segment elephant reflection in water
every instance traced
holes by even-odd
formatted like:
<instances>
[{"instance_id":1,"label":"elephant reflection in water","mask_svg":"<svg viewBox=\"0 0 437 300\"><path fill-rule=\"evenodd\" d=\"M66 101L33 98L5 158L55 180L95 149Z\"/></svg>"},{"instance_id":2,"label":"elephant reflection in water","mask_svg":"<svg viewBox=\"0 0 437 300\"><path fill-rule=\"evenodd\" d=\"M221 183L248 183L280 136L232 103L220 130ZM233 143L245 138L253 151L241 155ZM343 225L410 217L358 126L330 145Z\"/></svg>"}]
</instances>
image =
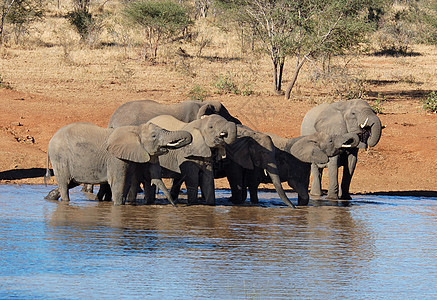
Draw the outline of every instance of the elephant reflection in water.
<instances>
[{"instance_id":1,"label":"elephant reflection in water","mask_svg":"<svg viewBox=\"0 0 437 300\"><path fill-rule=\"evenodd\" d=\"M111 261L115 253L138 254L145 259L144 255L158 251L162 254L162 259L167 259L180 264L188 263L202 270L208 266L204 259L215 259L225 266L237 263L241 259L256 262L270 261L273 265L282 267L301 262L302 266L312 266L329 261L325 268L339 268L338 262L349 258L364 263L371 258L374 245L374 236L365 222L351 214L351 210L332 206L311 207L295 210L291 215L288 209L267 209L260 207L241 207L237 209L225 206L226 213L218 213L217 209L206 206L187 207L183 209L174 209L170 206L114 206L104 202L89 202L89 206L77 205L73 202L56 205L51 213L47 215L47 233L50 247L64 247L74 242L73 248ZM363 268L363 264L348 263L341 267L346 272L354 273L357 266ZM292 252L296 258L305 255L305 259L289 260ZM96 237L99 241L99 249L95 249ZM298 272L292 268L288 272ZM62 252L55 248L56 253ZM181 259L175 259L179 254Z\"/></svg>"}]
</instances>

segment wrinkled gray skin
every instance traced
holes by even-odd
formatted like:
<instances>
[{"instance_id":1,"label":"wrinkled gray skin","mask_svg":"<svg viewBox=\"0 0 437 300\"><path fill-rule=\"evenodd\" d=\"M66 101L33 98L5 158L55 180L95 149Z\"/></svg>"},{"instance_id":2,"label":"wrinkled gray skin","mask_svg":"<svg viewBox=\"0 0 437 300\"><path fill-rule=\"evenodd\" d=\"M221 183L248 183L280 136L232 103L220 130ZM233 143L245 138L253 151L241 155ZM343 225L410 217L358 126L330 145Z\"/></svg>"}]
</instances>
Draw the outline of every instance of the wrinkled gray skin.
<instances>
[{"instance_id":1,"label":"wrinkled gray skin","mask_svg":"<svg viewBox=\"0 0 437 300\"><path fill-rule=\"evenodd\" d=\"M164 104L151 100L138 100L124 103L124 104L117 108L111 117L107 127L112 128L129 125L140 125L149 121L156 116L165 115L170 115L181 121L187 123L199 119L203 116L214 114L220 115L227 120L238 124L242 124L239 120L230 115L227 109L218 101L186 101L174 104ZM109 197L110 190L105 186L101 186L99 191L98 198ZM92 192L93 186L89 184L84 186L83 191Z\"/></svg>"},{"instance_id":2,"label":"wrinkled gray skin","mask_svg":"<svg viewBox=\"0 0 437 300\"><path fill-rule=\"evenodd\" d=\"M209 115L216 114L221 116L227 120L238 124L242 124L239 120L230 115L227 109L218 101L186 101L174 104L163 104L150 100L139 100L125 103L115 110L109 121L108 127L113 128L129 125L139 125L149 121L156 116L165 115L170 115L181 121L188 123L200 118L205 115Z\"/></svg>"},{"instance_id":3,"label":"wrinkled gray skin","mask_svg":"<svg viewBox=\"0 0 437 300\"><path fill-rule=\"evenodd\" d=\"M163 177L168 178L173 178L173 185L170 193L175 200L179 193L181 185L184 181L187 188L188 204L194 204L198 202L198 187L200 186L203 197L208 205L215 205L215 199L214 177L212 165L215 154L221 156L224 153L224 146L233 143L236 137L236 124L228 121L219 115L214 115L206 116L201 119L187 123L180 121L173 117L168 115L163 115L152 119L151 122L169 130L182 130L190 132L193 138L191 144L183 148L171 150L166 154L158 157L163 170Z\"/></svg>"},{"instance_id":4,"label":"wrinkled gray skin","mask_svg":"<svg viewBox=\"0 0 437 300\"><path fill-rule=\"evenodd\" d=\"M349 191L351 181L357 162L358 148L374 147L378 142L381 136L382 127L380 120L367 102L360 99L343 101L330 104L326 103L315 107L306 114L301 125L301 135L308 135L317 132L324 132L330 134L356 133L360 138L360 143L358 146L342 152L338 155L331 157L327 165L329 176L329 185L327 198L332 199L351 199ZM323 167L313 164L311 168L313 175L313 181L311 187L311 196L318 197L322 196L321 180ZM338 167L344 166L343 175L340 191L338 181Z\"/></svg>"},{"instance_id":5,"label":"wrinkled gray skin","mask_svg":"<svg viewBox=\"0 0 437 300\"><path fill-rule=\"evenodd\" d=\"M237 138L235 142L226 146L226 159L218 162L215 168L215 178L221 178L226 176L230 185L232 193L230 200L235 204L239 204L243 203L246 197L245 181L247 174L253 173L255 169L262 169L268 174L280 198L289 206L294 207L286 195L282 187L275 155L275 148L271 139L268 135L251 129L242 125L237 125ZM252 203L257 201L251 197Z\"/></svg>"},{"instance_id":6,"label":"wrinkled gray skin","mask_svg":"<svg viewBox=\"0 0 437 300\"><path fill-rule=\"evenodd\" d=\"M49 159L52 165L58 184L58 188L54 189L47 195L46 199L57 200L60 196L62 201L69 201L69 195L68 190L82 183L100 184L109 183L111 188L114 205L125 204L125 200L132 201L136 200L136 188L131 188L144 170L148 170L154 180L163 190L167 191L160 177L160 167L158 161L158 156L166 153L170 149L182 147L191 142L192 138L188 132L183 131L169 132L149 122L140 126L126 126L115 129L102 128L90 123L74 123L66 126L57 131L49 142L48 151L47 172L45 179L50 176L49 169ZM171 197L167 198L172 202Z\"/></svg>"},{"instance_id":7,"label":"wrinkled gray skin","mask_svg":"<svg viewBox=\"0 0 437 300\"><path fill-rule=\"evenodd\" d=\"M349 133L338 136L333 136L323 133L315 133L308 136L303 136L291 139L283 138L273 134L269 134L275 146L275 157L278 166L280 181L285 182L298 193L298 205L307 205L309 201L309 196L308 192L311 164L326 164L330 157L337 155L342 149L346 149L357 146L359 142L359 137L355 134ZM246 184L249 189L251 202L258 203L257 190L260 183L267 183L271 182L270 177L266 176L262 169L258 168L253 172L249 173L247 179Z\"/></svg>"}]
</instances>

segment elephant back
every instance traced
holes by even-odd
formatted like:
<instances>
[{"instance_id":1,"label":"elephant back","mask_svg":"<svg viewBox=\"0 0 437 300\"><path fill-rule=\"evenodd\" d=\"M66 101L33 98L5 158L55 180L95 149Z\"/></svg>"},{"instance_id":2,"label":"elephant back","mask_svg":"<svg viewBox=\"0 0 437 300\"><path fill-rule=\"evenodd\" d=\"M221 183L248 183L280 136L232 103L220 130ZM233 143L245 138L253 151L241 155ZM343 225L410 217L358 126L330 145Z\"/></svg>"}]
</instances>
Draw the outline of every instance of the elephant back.
<instances>
[{"instance_id":1,"label":"elephant back","mask_svg":"<svg viewBox=\"0 0 437 300\"><path fill-rule=\"evenodd\" d=\"M149 122L167 130L174 131L180 130L187 126L187 123L181 121L174 117L170 115L159 115L159 116L152 118Z\"/></svg>"},{"instance_id":2,"label":"elephant back","mask_svg":"<svg viewBox=\"0 0 437 300\"><path fill-rule=\"evenodd\" d=\"M329 103L324 103L315 107L308 111L304 117L304 118L301 125L301 135L308 135L312 134L316 132L315 125L319 117L320 113L329 107Z\"/></svg>"}]
</instances>

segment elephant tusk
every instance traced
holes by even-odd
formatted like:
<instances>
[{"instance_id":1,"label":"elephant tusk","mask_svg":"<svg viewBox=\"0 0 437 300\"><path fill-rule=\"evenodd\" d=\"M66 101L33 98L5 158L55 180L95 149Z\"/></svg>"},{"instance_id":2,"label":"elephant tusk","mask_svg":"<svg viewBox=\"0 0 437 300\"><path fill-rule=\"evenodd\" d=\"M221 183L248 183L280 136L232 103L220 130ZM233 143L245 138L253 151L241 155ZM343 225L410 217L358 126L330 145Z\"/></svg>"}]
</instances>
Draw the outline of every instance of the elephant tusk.
<instances>
[{"instance_id":1,"label":"elephant tusk","mask_svg":"<svg viewBox=\"0 0 437 300\"><path fill-rule=\"evenodd\" d=\"M226 137L227 135L227 133L225 132L221 132L220 135L220 137Z\"/></svg>"},{"instance_id":2,"label":"elephant tusk","mask_svg":"<svg viewBox=\"0 0 437 300\"><path fill-rule=\"evenodd\" d=\"M352 146L353 145L344 144L343 143L341 147L344 148L351 148Z\"/></svg>"},{"instance_id":3,"label":"elephant tusk","mask_svg":"<svg viewBox=\"0 0 437 300\"><path fill-rule=\"evenodd\" d=\"M182 139L174 142L171 142L165 145L168 147L175 147L182 143L183 141Z\"/></svg>"},{"instance_id":4,"label":"elephant tusk","mask_svg":"<svg viewBox=\"0 0 437 300\"><path fill-rule=\"evenodd\" d=\"M265 176L268 176L268 174L265 168L264 171Z\"/></svg>"},{"instance_id":5,"label":"elephant tusk","mask_svg":"<svg viewBox=\"0 0 437 300\"><path fill-rule=\"evenodd\" d=\"M368 119L367 117L365 121L363 124L360 124L360 127L363 128L367 125Z\"/></svg>"}]
</instances>

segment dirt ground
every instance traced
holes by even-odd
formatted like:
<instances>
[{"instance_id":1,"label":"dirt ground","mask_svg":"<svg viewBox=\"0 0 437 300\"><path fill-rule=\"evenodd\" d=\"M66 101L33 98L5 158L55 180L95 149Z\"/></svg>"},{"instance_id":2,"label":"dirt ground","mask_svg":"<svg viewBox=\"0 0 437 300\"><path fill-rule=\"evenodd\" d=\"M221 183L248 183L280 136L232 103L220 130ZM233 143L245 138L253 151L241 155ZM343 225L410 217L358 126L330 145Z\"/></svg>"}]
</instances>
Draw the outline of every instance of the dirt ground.
<instances>
[{"instance_id":1,"label":"dirt ground","mask_svg":"<svg viewBox=\"0 0 437 300\"><path fill-rule=\"evenodd\" d=\"M147 73L148 78L132 78L137 86L133 88L121 88L124 84L123 78L102 75L103 79L85 81L88 76L95 76L92 64L64 64L61 59L62 49L47 48L46 52L18 50L3 54L1 61L1 74L12 88L0 88L0 184L43 184L43 176L46 165L46 153L49 140L60 127L73 122L86 121L105 127L114 110L121 104L130 100L151 99L165 103L179 102L187 99L187 81L191 82L191 78L164 69L155 74L156 66L139 66L148 71L134 71L142 76ZM406 58L400 63L393 59L361 59L362 69L380 69L380 75L374 75L366 89L367 100L383 99L383 112L379 116L386 128L378 145L367 151L360 150L356 172L352 182L351 193L371 193L388 192L406 194L437 195L437 114L425 113L419 100L435 88L436 52L434 48L432 59L420 57L409 63ZM212 94L208 98L222 101L229 111L245 124L254 129L290 137L298 136L301 122L306 112L315 105L314 101L303 101L304 97L313 95L314 91L308 93L303 85L297 88L299 97L287 101L281 96L261 92L249 96ZM427 74L428 82L418 83L418 79L413 83L405 79L392 80L401 67L406 73L411 66L420 68L420 61L431 70ZM228 187L225 179L217 182L218 187ZM59 68L65 69L63 74L53 74ZM102 69L106 63L96 63ZM392 76L384 77L388 69ZM324 189L328 186L324 177ZM82 69L79 77L75 72Z\"/></svg>"},{"instance_id":2,"label":"dirt ground","mask_svg":"<svg viewBox=\"0 0 437 300\"><path fill-rule=\"evenodd\" d=\"M65 100L6 89L0 89L0 100L2 111L0 118L0 182L4 184L43 184L43 169L46 165L46 153L48 143L51 137L61 126L78 121L89 121L104 126L120 103L117 97L102 107L90 109L88 101L75 101L74 105ZM420 110L416 101L405 99L398 103L404 110L397 112L389 112L380 115L382 122L387 126L379 143L375 148L360 152L358 165L353 180L351 189L353 193L396 192L404 192L437 191L437 167L437 114L427 114ZM305 113L311 106L302 102L286 102L280 97L271 97L263 100L272 107L264 107L256 97L240 99L239 97L221 99L234 115L253 128L266 132L272 132L290 137L297 136L300 123ZM220 181L217 186L226 187L226 181Z\"/></svg>"}]
</instances>

